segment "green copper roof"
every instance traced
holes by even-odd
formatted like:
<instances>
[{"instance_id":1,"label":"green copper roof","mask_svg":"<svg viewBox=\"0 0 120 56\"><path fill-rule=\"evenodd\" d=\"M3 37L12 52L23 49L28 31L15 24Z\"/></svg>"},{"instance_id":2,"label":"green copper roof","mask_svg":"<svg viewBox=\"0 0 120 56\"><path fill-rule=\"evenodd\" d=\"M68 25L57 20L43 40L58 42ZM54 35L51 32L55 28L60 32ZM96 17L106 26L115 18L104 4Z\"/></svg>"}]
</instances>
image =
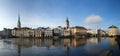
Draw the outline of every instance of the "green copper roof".
<instances>
[{"instance_id":1,"label":"green copper roof","mask_svg":"<svg viewBox=\"0 0 120 56\"><path fill-rule=\"evenodd\" d=\"M18 22L20 22L20 15L18 13Z\"/></svg>"}]
</instances>

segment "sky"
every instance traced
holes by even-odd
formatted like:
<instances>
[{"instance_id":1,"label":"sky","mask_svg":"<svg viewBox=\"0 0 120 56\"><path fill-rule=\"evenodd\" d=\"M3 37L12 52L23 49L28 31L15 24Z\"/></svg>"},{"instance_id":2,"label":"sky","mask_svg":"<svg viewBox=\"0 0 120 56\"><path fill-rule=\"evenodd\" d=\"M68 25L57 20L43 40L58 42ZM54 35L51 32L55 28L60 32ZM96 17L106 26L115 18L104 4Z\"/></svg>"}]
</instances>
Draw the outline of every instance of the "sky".
<instances>
[{"instance_id":1,"label":"sky","mask_svg":"<svg viewBox=\"0 0 120 56\"><path fill-rule=\"evenodd\" d=\"M83 26L87 28L94 29L99 28L108 29L109 26L114 25L118 27L120 27L120 9L120 0L0 0L0 30L2 30L4 28L9 28L14 29L12 28L17 27L18 15L19 14L20 14L21 22L21 26L24 27L36 28L39 27L49 27L54 28L58 26L66 27L65 26L65 21L67 16L70 22L70 27L77 26Z\"/></svg>"}]
</instances>

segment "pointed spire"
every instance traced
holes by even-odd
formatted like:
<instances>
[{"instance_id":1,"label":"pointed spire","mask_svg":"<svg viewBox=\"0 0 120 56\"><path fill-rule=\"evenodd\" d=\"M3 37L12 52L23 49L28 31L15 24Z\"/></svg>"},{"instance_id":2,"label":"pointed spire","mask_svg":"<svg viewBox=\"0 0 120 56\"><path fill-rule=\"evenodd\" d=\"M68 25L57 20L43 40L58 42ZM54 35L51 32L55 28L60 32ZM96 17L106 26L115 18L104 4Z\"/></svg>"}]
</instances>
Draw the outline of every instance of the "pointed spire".
<instances>
[{"instance_id":1,"label":"pointed spire","mask_svg":"<svg viewBox=\"0 0 120 56\"><path fill-rule=\"evenodd\" d=\"M66 18L67 19L68 19L67 15Z\"/></svg>"},{"instance_id":2,"label":"pointed spire","mask_svg":"<svg viewBox=\"0 0 120 56\"><path fill-rule=\"evenodd\" d=\"M20 22L20 14L18 12L18 22Z\"/></svg>"},{"instance_id":3,"label":"pointed spire","mask_svg":"<svg viewBox=\"0 0 120 56\"><path fill-rule=\"evenodd\" d=\"M66 29L70 28L69 27L69 21L67 16L66 18Z\"/></svg>"},{"instance_id":4,"label":"pointed spire","mask_svg":"<svg viewBox=\"0 0 120 56\"><path fill-rule=\"evenodd\" d=\"M18 15L18 20L17 27L20 28L21 28L20 16L19 12Z\"/></svg>"},{"instance_id":5,"label":"pointed spire","mask_svg":"<svg viewBox=\"0 0 120 56\"><path fill-rule=\"evenodd\" d=\"M69 22L67 15L66 17L66 22Z\"/></svg>"}]
</instances>

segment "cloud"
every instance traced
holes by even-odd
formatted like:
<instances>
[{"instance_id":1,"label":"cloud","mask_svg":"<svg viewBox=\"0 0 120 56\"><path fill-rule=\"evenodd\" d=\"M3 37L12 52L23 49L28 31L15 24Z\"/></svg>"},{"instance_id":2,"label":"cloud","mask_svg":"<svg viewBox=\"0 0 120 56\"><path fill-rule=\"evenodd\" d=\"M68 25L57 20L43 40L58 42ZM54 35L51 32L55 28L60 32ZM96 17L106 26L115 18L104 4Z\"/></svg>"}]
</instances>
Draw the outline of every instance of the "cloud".
<instances>
[{"instance_id":1,"label":"cloud","mask_svg":"<svg viewBox=\"0 0 120 56\"><path fill-rule=\"evenodd\" d=\"M85 23L88 24L97 24L101 22L102 21L102 17L101 17L98 15L92 15L88 16L85 20Z\"/></svg>"}]
</instances>

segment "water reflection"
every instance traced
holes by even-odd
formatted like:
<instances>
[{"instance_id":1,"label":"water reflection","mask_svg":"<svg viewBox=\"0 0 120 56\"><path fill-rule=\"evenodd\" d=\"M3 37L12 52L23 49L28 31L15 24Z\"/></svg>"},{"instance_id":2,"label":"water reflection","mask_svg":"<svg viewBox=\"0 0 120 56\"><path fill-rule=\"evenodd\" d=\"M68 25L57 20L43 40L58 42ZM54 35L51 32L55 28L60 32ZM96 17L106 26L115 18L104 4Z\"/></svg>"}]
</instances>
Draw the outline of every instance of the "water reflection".
<instances>
[{"instance_id":1,"label":"water reflection","mask_svg":"<svg viewBox=\"0 0 120 56\"><path fill-rule=\"evenodd\" d=\"M70 45L71 39L68 38L64 39L51 39L53 38L47 39L43 38L39 39L33 39L29 38L31 39L27 38L22 39L24 38L17 38L13 40L13 44L17 45L18 55L19 56L21 55L21 47L25 47L28 48L33 46L42 47L47 47L49 51L49 49L52 45L53 46L61 48L61 47L65 47L66 49L66 56L69 56L69 50L71 43Z\"/></svg>"},{"instance_id":2,"label":"water reflection","mask_svg":"<svg viewBox=\"0 0 120 56\"><path fill-rule=\"evenodd\" d=\"M69 56L70 51L70 47L73 47L71 46L76 47L83 46L87 43L87 39L83 39L73 38L74 39L70 38L58 39L51 39L53 38L47 39L44 38L38 39L24 38L25 39L21 38L17 38L13 40L13 44L17 45L18 55L19 56L21 55L21 47L25 47L28 48L33 46L42 47L47 47L48 49L48 51L51 46L58 47L60 48L65 47L66 51L66 56Z\"/></svg>"},{"instance_id":3,"label":"water reflection","mask_svg":"<svg viewBox=\"0 0 120 56\"><path fill-rule=\"evenodd\" d=\"M117 43L116 39L115 41L116 38L115 37L113 38L109 38L109 43L111 46L112 47L116 47Z\"/></svg>"},{"instance_id":4,"label":"water reflection","mask_svg":"<svg viewBox=\"0 0 120 56\"><path fill-rule=\"evenodd\" d=\"M115 39L119 48L120 51L120 37L119 37Z\"/></svg>"},{"instance_id":5,"label":"water reflection","mask_svg":"<svg viewBox=\"0 0 120 56\"><path fill-rule=\"evenodd\" d=\"M78 39L74 38L73 40L72 38L72 45L75 47L83 46L87 43L87 39Z\"/></svg>"},{"instance_id":6,"label":"water reflection","mask_svg":"<svg viewBox=\"0 0 120 56\"><path fill-rule=\"evenodd\" d=\"M17 56L21 56L21 45L18 44L17 46L17 50L18 52Z\"/></svg>"},{"instance_id":7,"label":"water reflection","mask_svg":"<svg viewBox=\"0 0 120 56\"><path fill-rule=\"evenodd\" d=\"M92 38L81 38L83 39L79 38L48 38L50 39L46 38L15 38L10 40L8 39L3 41L4 43L11 44L15 46L16 46L17 56L31 56L35 55L40 56L77 56L75 55L80 56L82 55L87 56L106 56L106 55L110 56L119 55L120 45L120 39L115 37L111 38L104 37L100 37L96 38L94 37ZM119 46L119 51L118 49ZM11 56L13 55L8 55Z\"/></svg>"}]
</instances>

